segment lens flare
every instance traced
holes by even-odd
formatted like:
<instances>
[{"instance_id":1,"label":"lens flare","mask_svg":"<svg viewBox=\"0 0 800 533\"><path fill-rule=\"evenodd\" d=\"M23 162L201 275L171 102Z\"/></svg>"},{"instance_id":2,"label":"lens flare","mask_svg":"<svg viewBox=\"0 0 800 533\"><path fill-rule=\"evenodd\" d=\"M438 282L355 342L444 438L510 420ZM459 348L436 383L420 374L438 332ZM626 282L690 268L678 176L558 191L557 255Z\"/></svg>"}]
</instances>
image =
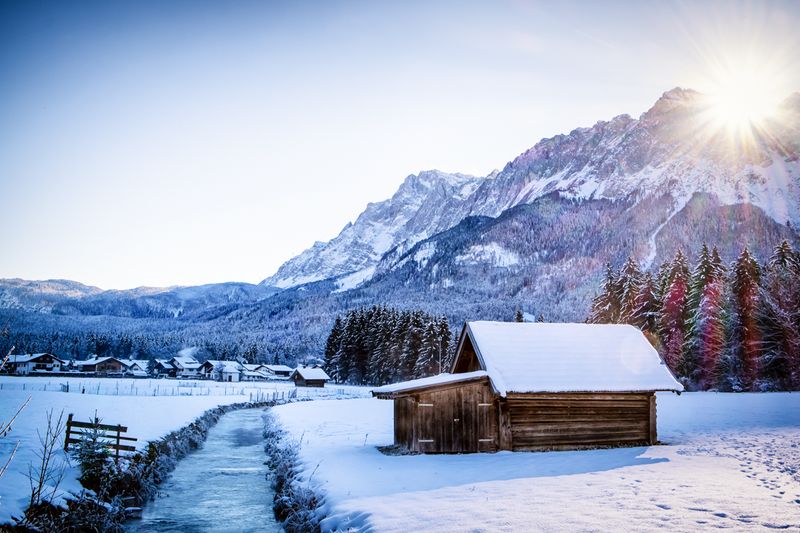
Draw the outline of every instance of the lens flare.
<instances>
[{"instance_id":1,"label":"lens flare","mask_svg":"<svg viewBox=\"0 0 800 533\"><path fill-rule=\"evenodd\" d=\"M718 128L738 136L763 126L764 122L776 113L779 100L770 88L769 80L761 78L756 72L743 71L731 73L723 79L718 80L708 94L708 110L711 122Z\"/></svg>"}]
</instances>

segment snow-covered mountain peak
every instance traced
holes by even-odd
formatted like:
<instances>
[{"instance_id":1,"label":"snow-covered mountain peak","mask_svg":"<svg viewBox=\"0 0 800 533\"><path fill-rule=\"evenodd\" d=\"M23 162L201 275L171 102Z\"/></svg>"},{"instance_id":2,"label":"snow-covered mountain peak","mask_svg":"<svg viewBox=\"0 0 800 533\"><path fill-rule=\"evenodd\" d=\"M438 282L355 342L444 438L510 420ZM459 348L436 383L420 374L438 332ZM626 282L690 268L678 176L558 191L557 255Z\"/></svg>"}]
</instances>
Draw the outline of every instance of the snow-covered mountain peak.
<instances>
[{"instance_id":1,"label":"snow-covered mountain peak","mask_svg":"<svg viewBox=\"0 0 800 533\"><path fill-rule=\"evenodd\" d=\"M691 89L677 87L664 93L638 120L625 114L542 140L507 164L502 170L481 178L432 170L409 175L390 199L368 205L365 211L330 242L313 247L284 264L277 273L263 282L280 287L354 274L349 280L368 281L367 273L383 271L418 242L453 227L470 215L495 217L506 210L554 193L571 198L642 199L670 196L674 201L670 211L653 215L667 218L679 210L695 192L713 193L725 204L749 203L759 206L778 223L800 223L800 169L798 165L798 116L790 110L800 109L800 93L786 99L783 119L755 132L746 147L731 142L730 135L708 124L708 118L703 114L709 103L704 95Z\"/></svg>"},{"instance_id":2,"label":"snow-covered mountain peak","mask_svg":"<svg viewBox=\"0 0 800 533\"><path fill-rule=\"evenodd\" d=\"M661 97L656 101L652 107L642 114L641 119L654 118L673 112L679 109L690 110L703 100L704 95L692 89L688 89L677 87L663 93Z\"/></svg>"},{"instance_id":3,"label":"snow-covered mountain peak","mask_svg":"<svg viewBox=\"0 0 800 533\"><path fill-rule=\"evenodd\" d=\"M451 174L436 170L429 170L410 175L406 178L391 198L380 202L370 203L354 222L346 226L337 237L321 246L315 245L281 266L276 274L264 280L263 284L283 288L345 275L374 267L385 253L398 246L409 247L420 240L453 226L461 220L461 211L451 209L454 202L458 203L471 194L483 179L463 174Z\"/></svg>"}]
</instances>

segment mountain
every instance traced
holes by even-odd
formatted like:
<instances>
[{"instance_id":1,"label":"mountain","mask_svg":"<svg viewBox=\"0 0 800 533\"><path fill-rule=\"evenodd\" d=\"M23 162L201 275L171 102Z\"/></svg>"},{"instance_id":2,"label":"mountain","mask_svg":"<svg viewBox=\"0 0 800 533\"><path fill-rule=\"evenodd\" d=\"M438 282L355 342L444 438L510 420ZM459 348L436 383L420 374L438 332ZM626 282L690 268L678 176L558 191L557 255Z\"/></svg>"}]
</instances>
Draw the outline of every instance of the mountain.
<instances>
[{"instance_id":1,"label":"mountain","mask_svg":"<svg viewBox=\"0 0 800 533\"><path fill-rule=\"evenodd\" d=\"M232 306L255 302L268 297L275 293L278 289L257 285L233 282L187 287L171 287L165 288L143 287L127 290L105 290L66 280L29 281L18 279L0 279L0 307L22 311L63 315L111 316L134 318L175 318L205 315Z\"/></svg>"},{"instance_id":2,"label":"mountain","mask_svg":"<svg viewBox=\"0 0 800 533\"><path fill-rule=\"evenodd\" d=\"M336 238L326 243L318 242L298 256L284 263L274 275L264 280L262 285L286 288L373 268L384 254L391 249L400 246L409 246L418 241L455 225L465 216L459 208L465 198L469 197L480 182L478 178L461 174L448 174L434 170L408 176L392 198L378 203L371 203L354 223L347 225Z\"/></svg>"},{"instance_id":3,"label":"mountain","mask_svg":"<svg viewBox=\"0 0 800 533\"><path fill-rule=\"evenodd\" d=\"M408 176L390 199L370 205L332 241L316 244L288 262L259 285L237 284L109 291L61 280L42 282L0 279L0 333L7 328L11 341L31 351L82 354L96 350L97 338L121 339L135 336L134 348L118 339L120 354L167 354L186 346L202 346L205 354L219 359L255 347L266 359L290 363L320 354L335 315L354 307L381 304L446 316L454 327L466 319L509 320L516 309L554 321L583 321L600 284L606 262L618 267L630 255L652 270L681 249L691 258L703 241L717 246L724 261L730 261L747 245L762 262L782 239L800 249L800 93L785 99L777 117L734 135L710 109L709 99L695 91L677 88L663 94L639 119L623 115L541 141L484 178L430 171Z\"/></svg>"},{"instance_id":4,"label":"mountain","mask_svg":"<svg viewBox=\"0 0 800 533\"><path fill-rule=\"evenodd\" d=\"M369 205L353 224L348 224L334 240L316 245L281 266L277 273L262 283L285 288L337 277L339 290L351 289L372 279L380 262L386 264L385 254L398 259L416 243L451 227L470 215L495 217L516 206L529 204L554 192L565 198L630 201L632 206L654 204L657 210L647 212L650 221L657 221L643 242L638 243L634 255L647 267L659 256L656 244L660 232L697 192L713 194L720 205L753 205L778 224L800 224L800 119L800 94L791 95L781 106L783 120L767 122L745 139L733 137L724 127L716 124L708 97L689 89L676 88L663 94L653 107L636 119L623 115L541 141L506 165L502 171L480 178L431 171L409 176L390 200Z\"/></svg>"}]
</instances>

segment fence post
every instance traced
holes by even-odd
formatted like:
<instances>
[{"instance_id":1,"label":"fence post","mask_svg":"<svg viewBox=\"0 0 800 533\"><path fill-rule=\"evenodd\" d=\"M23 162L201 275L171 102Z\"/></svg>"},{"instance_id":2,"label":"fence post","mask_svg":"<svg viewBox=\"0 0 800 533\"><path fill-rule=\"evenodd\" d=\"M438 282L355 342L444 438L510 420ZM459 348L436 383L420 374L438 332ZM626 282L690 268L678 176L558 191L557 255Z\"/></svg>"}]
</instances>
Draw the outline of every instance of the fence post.
<instances>
[{"instance_id":1,"label":"fence post","mask_svg":"<svg viewBox=\"0 0 800 533\"><path fill-rule=\"evenodd\" d=\"M71 412L68 416L67 423L66 421L65 437L64 450L67 451L70 437L73 415Z\"/></svg>"},{"instance_id":2,"label":"fence post","mask_svg":"<svg viewBox=\"0 0 800 533\"><path fill-rule=\"evenodd\" d=\"M115 460L115 464L118 464L120 455L120 444L121 444L120 440L121 432L121 425L117 425L116 433L116 437Z\"/></svg>"}]
</instances>

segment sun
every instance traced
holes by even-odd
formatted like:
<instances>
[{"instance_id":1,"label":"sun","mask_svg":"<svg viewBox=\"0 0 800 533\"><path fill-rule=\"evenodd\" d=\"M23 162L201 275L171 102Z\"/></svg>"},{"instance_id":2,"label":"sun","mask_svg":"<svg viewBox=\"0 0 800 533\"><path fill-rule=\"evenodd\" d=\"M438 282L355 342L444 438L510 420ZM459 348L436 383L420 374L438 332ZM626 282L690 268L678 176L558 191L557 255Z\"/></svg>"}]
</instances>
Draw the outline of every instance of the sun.
<instances>
[{"instance_id":1,"label":"sun","mask_svg":"<svg viewBox=\"0 0 800 533\"><path fill-rule=\"evenodd\" d=\"M712 115L713 120L723 127L733 132L738 132L760 126L766 120L776 112L777 104L766 86L766 80L757 80L754 76L740 75L729 79L717 85L709 94L709 110Z\"/></svg>"},{"instance_id":2,"label":"sun","mask_svg":"<svg viewBox=\"0 0 800 533\"><path fill-rule=\"evenodd\" d=\"M764 127L767 121L777 113L780 98L770 76L756 68L741 67L717 72L706 91L707 99L707 120L713 128L734 137L747 137Z\"/></svg>"}]
</instances>

